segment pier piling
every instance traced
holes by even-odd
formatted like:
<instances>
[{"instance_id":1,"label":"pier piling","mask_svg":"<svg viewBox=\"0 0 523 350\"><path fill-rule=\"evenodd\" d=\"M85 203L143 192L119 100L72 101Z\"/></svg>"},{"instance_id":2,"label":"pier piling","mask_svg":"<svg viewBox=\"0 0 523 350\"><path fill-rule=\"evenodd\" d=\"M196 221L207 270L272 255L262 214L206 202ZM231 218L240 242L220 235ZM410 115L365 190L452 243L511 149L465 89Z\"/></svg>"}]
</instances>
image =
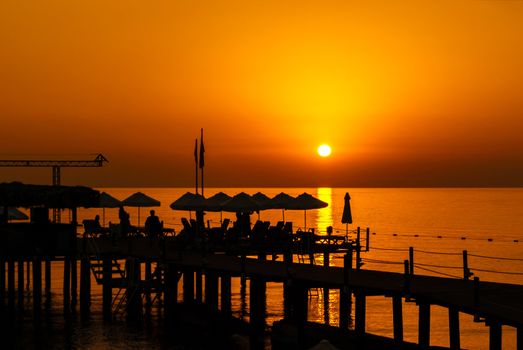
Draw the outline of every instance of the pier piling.
<instances>
[{"instance_id":1,"label":"pier piling","mask_svg":"<svg viewBox=\"0 0 523 350\"><path fill-rule=\"evenodd\" d=\"M393 309L393 328L394 340L396 344L400 346L403 342L403 326L402 303L402 299L401 295L395 295L392 297Z\"/></svg>"},{"instance_id":2,"label":"pier piling","mask_svg":"<svg viewBox=\"0 0 523 350\"><path fill-rule=\"evenodd\" d=\"M229 315L231 315L232 308L231 297L231 292L232 288L231 277L229 274L222 274L221 276L220 285L221 291L220 295L221 299L221 310L224 314Z\"/></svg>"},{"instance_id":3,"label":"pier piling","mask_svg":"<svg viewBox=\"0 0 523 350\"><path fill-rule=\"evenodd\" d=\"M38 255L33 258L33 309L36 319L40 315L42 295L42 276L41 259Z\"/></svg>"},{"instance_id":4,"label":"pier piling","mask_svg":"<svg viewBox=\"0 0 523 350\"><path fill-rule=\"evenodd\" d=\"M344 257L344 282L343 286L340 290L340 299L339 306L340 304L339 317L339 322L340 328L344 329L348 329L350 321L351 307L351 292L349 284L350 282L350 274L352 270L352 247L349 247L348 253Z\"/></svg>"},{"instance_id":5,"label":"pier piling","mask_svg":"<svg viewBox=\"0 0 523 350\"><path fill-rule=\"evenodd\" d=\"M418 304L419 308L419 312L418 335L418 343L421 349L425 349L429 348L430 344L430 304L428 303L421 302Z\"/></svg>"},{"instance_id":6,"label":"pier piling","mask_svg":"<svg viewBox=\"0 0 523 350\"><path fill-rule=\"evenodd\" d=\"M194 302L194 271L188 268L186 268L183 272L183 299L184 303L190 303Z\"/></svg>"},{"instance_id":7,"label":"pier piling","mask_svg":"<svg viewBox=\"0 0 523 350\"><path fill-rule=\"evenodd\" d=\"M216 272L208 269L205 272L205 303L213 310L218 310L218 276Z\"/></svg>"},{"instance_id":8,"label":"pier piling","mask_svg":"<svg viewBox=\"0 0 523 350\"><path fill-rule=\"evenodd\" d=\"M168 321L172 322L174 318L174 311L177 300L178 280L178 272L177 267L174 263L169 263L165 272L165 289L164 293L165 307L166 316Z\"/></svg>"},{"instance_id":9,"label":"pier piling","mask_svg":"<svg viewBox=\"0 0 523 350\"><path fill-rule=\"evenodd\" d=\"M493 320L488 322L490 328L489 335L489 350L501 350L502 348L502 329L501 325L502 324L497 321Z\"/></svg>"},{"instance_id":10,"label":"pier piling","mask_svg":"<svg viewBox=\"0 0 523 350\"><path fill-rule=\"evenodd\" d=\"M18 298L18 307L19 309L23 309L24 299L24 260L21 256L18 261L17 267L19 268L17 269L18 275L18 286L17 290Z\"/></svg>"},{"instance_id":11,"label":"pier piling","mask_svg":"<svg viewBox=\"0 0 523 350\"><path fill-rule=\"evenodd\" d=\"M250 339L251 349L263 349L264 341L263 342L265 325L265 300L266 287L265 282L261 277L253 276L250 281Z\"/></svg>"},{"instance_id":12,"label":"pier piling","mask_svg":"<svg viewBox=\"0 0 523 350\"><path fill-rule=\"evenodd\" d=\"M5 297L6 285L5 280L6 282L6 277L5 260L2 258L0 258L0 308L3 308L5 305Z\"/></svg>"},{"instance_id":13,"label":"pier piling","mask_svg":"<svg viewBox=\"0 0 523 350\"><path fill-rule=\"evenodd\" d=\"M450 306L448 310L449 314L449 332L450 348L453 349L460 349L460 335L459 314L459 310L455 308L451 307Z\"/></svg>"},{"instance_id":14,"label":"pier piling","mask_svg":"<svg viewBox=\"0 0 523 350\"><path fill-rule=\"evenodd\" d=\"M77 287L78 289L78 271L77 260L76 256L73 255L71 259L71 306L73 307L77 304L78 292Z\"/></svg>"},{"instance_id":15,"label":"pier piling","mask_svg":"<svg viewBox=\"0 0 523 350\"><path fill-rule=\"evenodd\" d=\"M102 299L103 318L107 321L111 321L112 317L112 259L110 255L104 255L102 259L103 263L103 274Z\"/></svg>"},{"instance_id":16,"label":"pier piling","mask_svg":"<svg viewBox=\"0 0 523 350\"><path fill-rule=\"evenodd\" d=\"M10 316L14 316L15 308L15 263L13 258L9 256L7 274L8 274L7 278L8 288L8 308L9 314Z\"/></svg>"},{"instance_id":17,"label":"pier piling","mask_svg":"<svg viewBox=\"0 0 523 350\"><path fill-rule=\"evenodd\" d=\"M366 295L360 292L355 294L355 331L358 336L363 336L365 333L366 311Z\"/></svg>"},{"instance_id":18,"label":"pier piling","mask_svg":"<svg viewBox=\"0 0 523 350\"><path fill-rule=\"evenodd\" d=\"M81 258L80 273L80 312L83 319L87 319L90 313L91 285L90 280L91 282L90 262L89 257L85 256Z\"/></svg>"},{"instance_id":19,"label":"pier piling","mask_svg":"<svg viewBox=\"0 0 523 350\"><path fill-rule=\"evenodd\" d=\"M45 261L44 267L45 271L45 291L46 299L50 299L51 291L51 269L52 265L51 264L51 260L49 256L46 256Z\"/></svg>"},{"instance_id":20,"label":"pier piling","mask_svg":"<svg viewBox=\"0 0 523 350\"><path fill-rule=\"evenodd\" d=\"M197 269L195 273L195 294L196 292L195 298L197 303L202 303L203 301L203 274L201 269Z\"/></svg>"},{"instance_id":21,"label":"pier piling","mask_svg":"<svg viewBox=\"0 0 523 350\"><path fill-rule=\"evenodd\" d=\"M146 314L150 314L151 304L152 300L151 299L152 277L152 266L151 262L148 258L145 262L145 281L146 281L144 290L145 294L145 304Z\"/></svg>"},{"instance_id":22,"label":"pier piling","mask_svg":"<svg viewBox=\"0 0 523 350\"><path fill-rule=\"evenodd\" d=\"M71 259L68 255L64 259L63 291L63 309L64 313L68 313L70 310L70 298L71 276Z\"/></svg>"}]
</instances>

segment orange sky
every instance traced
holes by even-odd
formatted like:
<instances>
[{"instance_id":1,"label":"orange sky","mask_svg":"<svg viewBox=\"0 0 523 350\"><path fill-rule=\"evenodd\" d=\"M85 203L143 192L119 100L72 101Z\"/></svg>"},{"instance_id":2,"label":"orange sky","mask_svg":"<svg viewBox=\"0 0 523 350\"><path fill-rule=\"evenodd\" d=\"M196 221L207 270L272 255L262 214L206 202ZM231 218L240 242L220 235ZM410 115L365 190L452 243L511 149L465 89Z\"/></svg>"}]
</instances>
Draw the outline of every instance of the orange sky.
<instances>
[{"instance_id":1,"label":"orange sky","mask_svg":"<svg viewBox=\"0 0 523 350\"><path fill-rule=\"evenodd\" d=\"M63 169L62 183L98 186L193 186L194 169L192 151L201 126L205 129L206 161L205 176L208 186L523 186L523 1L454 0L418 1L207 1L3 0L0 4L0 143L2 158L94 158L91 153L104 153L111 163L101 169ZM50 182L51 170L1 168L0 181ZM330 143L334 151L329 159L320 159L314 151L320 143Z\"/></svg>"}]
</instances>

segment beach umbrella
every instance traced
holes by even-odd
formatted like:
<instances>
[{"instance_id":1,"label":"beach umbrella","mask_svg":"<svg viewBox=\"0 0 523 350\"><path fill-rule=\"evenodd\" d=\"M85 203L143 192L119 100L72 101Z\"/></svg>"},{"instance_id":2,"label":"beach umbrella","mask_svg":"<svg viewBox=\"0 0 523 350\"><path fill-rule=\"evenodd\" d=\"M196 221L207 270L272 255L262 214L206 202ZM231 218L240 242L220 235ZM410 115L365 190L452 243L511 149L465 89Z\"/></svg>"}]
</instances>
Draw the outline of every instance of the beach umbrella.
<instances>
[{"instance_id":1,"label":"beach umbrella","mask_svg":"<svg viewBox=\"0 0 523 350\"><path fill-rule=\"evenodd\" d=\"M344 197L344 208L341 221L346 224L346 232L348 235L348 224L352 224L352 218L350 202L351 197L350 196L348 192L347 192Z\"/></svg>"},{"instance_id":2,"label":"beach umbrella","mask_svg":"<svg viewBox=\"0 0 523 350\"><path fill-rule=\"evenodd\" d=\"M264 194L260 192L255 193L252 197L260 206L260 210L270 209L271 207L271 199L267 196ZM258 221L260 218L260 214L258 210Z\"/></svg>"},{"instance_id":3,"label":"beach umbrella","mask_svg":"<svg viewBox=\"0 0 523 350\"><path fill-rule=\"evenodd\" d=\"M260 205L260 209L262 210L266 209L270 209L272 208L271 199L267 196L264 194L260 192L258 192L251 197Z\"/></svg>"},{"instance_id":4,"label":"beach umbrella","mask_svg":"<svg viewBox=\"0 0 523 350\"><path fill-rule=\"evenodd\" d=\"M176 200L170 204L170 208L174 210L189 211L206 210L207 202L205 198L202 195L189 192L187 192Z\"/></svg>"},{"instance_id":5,"label":"beach umbrella","mask_svg":"<svg viewBox=\"0 0 523 350\"><path fill-rule=\"evenodd\" d=\"M222 192L219 192L214 195L206 199L207 211L222 211L222 204L228 200L232 198L232 197Z\"/></svg>"},{"instance_id":6,"label":"beach umbrella","mask_svg":"<svg viewBox=\"0 0 523 350\"><path fill-rule=\"evenodd\" d=\"M30 218L27 215L16 208L12 207L9 207L8 210L8 220L26 220Z\"/></svg>"},{"instance_id":7,"label":"beach umbrella","mask_svg":"<svg viewBox=\"0 0 523 350\"><path fill-rule=\"evenodd\" d=\"M252 212L260 209L260 205L249 195L243 192L242 192L222 203L222 211L233 212Z\"/></svg>"},{"instance_id":8,"label":"beach umbrella","mask_svg":"<svg viewBox=\"0 0 523 350\"><path fill-rule=\"evenodd\" d=\"M206 199L208 207L209 207L208 211L220 211L220 222L222 222L222 215L223 211L222 208L222 204L226 201L232 198L232 197L222 192L219 192L214 195Z\"/></svg>"},{"instance_id":9,"label":"beach umbrella","mask_svg":"<svg viewBox=\"0 0 523 350\"><path fill-rule=\"evenodd\" d=\"M160 201L157 200L140 192L136 192L127 198L122 201L123 206L138 207L138 226L140 226L140 207L157 207L161 205Z\"/></svg>"},{"instance_id":10,"label":"beach umbrella","mask_svg":"<svg viewBox=\"0 0 523 350\"><path fill-rule=\"evenodd\" d=\"M283 221L285 221L284 210L289 209L294 209L295 203L295 197L293 197L285 193L281 192L281 193L272 198L270 202L269 207L271 209L282 209L282 213Z\"/></svg>"},{"instance_id":11,"label":"beach umbrella","mask_svg":"<svg viewBox=\"0 0 523 350\"><path fill-rule=\"evenodd\" d=\"M191 219L191 212L194 211L203 210L207 204L205 199L202 195L189 192L187 192L169 205L172 210L189 211L189 216Z\"/></svg>"},{"instance_id":12,"label":"beach umbrella","mask_svg":"<svg viewBox=\"0 0 523 350\"><path fill-rule=\"evenodd\" d=\"M310 209L318 209L323 208L328 206L328 203L325 202L318 199L307 193L304 193L296 197L294 207L293 209L299 209L304 210L304 221L305 231L306 229L306 211Z\"/></svg>"},{"instance_id":13,"label":"beach umbrella","mask_svg":"<svg viewBox=\"0 0 523 350\"><path fill-rule=\"evenodd\" d=\"M105 226L105 208L117 208L121 206L122 202L109 194L105 192L101 192L103 193L100 193L99 205L103 210L103 214L102 225Z\"/></svg>"}]
</instances>

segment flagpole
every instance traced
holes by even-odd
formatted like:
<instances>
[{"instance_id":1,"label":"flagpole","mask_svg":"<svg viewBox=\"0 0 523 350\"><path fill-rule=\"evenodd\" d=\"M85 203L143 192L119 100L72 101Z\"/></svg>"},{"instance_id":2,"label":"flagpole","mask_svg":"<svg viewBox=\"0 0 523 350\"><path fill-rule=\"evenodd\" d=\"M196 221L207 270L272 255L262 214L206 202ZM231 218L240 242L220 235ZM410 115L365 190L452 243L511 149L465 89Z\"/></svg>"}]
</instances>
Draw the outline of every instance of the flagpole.
<instances>
[{"instance_id":1,"label":"flagpole","mask_svg":"<svg viewBox=\"0 0 523 350\"><path fill-rule=\"evenodd\" d=\"M204 150L203 132L203 128L201 128L200 148L199 167L200 165L201 171L201 188L202 196L204 196L204 156L205 148Z\"/></svg>"},{"instance_id":2,"label":"flagpole","mask_svg":"<svg viewBox=\"0 0 523 350\"><path fill-rule=\"evenodd\" d=\"M195 139L195 147L194 151L195 165L195 193L198 194L198 150L197 139Z\"/></svg>"}]
</instances>

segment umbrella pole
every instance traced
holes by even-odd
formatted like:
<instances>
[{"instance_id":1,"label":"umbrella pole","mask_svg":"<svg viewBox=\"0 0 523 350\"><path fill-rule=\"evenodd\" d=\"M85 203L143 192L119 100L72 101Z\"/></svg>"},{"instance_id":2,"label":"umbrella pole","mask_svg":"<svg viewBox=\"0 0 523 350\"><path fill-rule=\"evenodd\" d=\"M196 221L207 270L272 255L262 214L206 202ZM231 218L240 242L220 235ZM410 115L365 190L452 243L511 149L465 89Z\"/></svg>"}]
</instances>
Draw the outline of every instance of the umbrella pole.
<instances>
[{"instance_id":1,"label":"umbrella pole","mask_svg":"<svg viewBox=\"0 0 523 350\"><path fill-rule=\"evenodd\" d=\"M285 222L285 218L284 211L286 209L282 209L282 217L284 222Z\"/></svg>"},{"instance_id":2,"label":"umbrella pole","mask_svg":"<svg viewBox=\"0 0 523 350\"><path fill-rule=\"evenodd\" d=\"M140 207L138 207L138 228L140 225Z\"/></svg>"},{"instance_id":3,"label":"umbrella pole","mask_svg":"<svg viewBox=\"0 0 523 350\"><path fill-rule=\"evenodd\" d=\"M103 212L101 213L103 213L102 218L102 224L105 228L105 208L103 208Z\"/></svg>"},{"instance_id":4,"label":"umbrella pole","mask_svg":"<svg viewBox=\"0 0 523 350\"><path fill-rule=\"evenodd\" d=\"M305 230L304 228L305 232L307 231L306 216L306 210L304 210L304 222Z\"/></svg>"}]
</instances>

